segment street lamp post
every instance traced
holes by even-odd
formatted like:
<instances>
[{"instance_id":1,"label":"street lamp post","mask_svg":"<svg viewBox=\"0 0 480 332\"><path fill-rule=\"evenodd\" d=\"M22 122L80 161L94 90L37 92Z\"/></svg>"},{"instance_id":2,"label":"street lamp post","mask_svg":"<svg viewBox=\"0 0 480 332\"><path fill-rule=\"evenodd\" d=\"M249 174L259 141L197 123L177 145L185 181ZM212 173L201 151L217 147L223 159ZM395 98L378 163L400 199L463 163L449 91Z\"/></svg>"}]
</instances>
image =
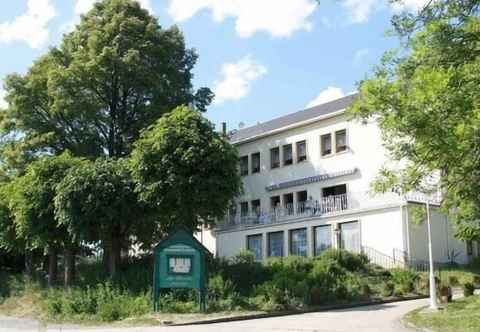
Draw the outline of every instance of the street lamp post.
<instances>
[{"instance_id":1,"label":"street lamp post","mask_svg":"<svg viewBox=\"0 0 480 332\"><path fill-rule=\"evenodd\" d=\"M437 300L436 295L436 287L434 271L433 253L432 246L432 234L431 230L430 211L430 207L428 199L426 201L427 219L428 239L429 261L429 277L430 299L430 309L434 310L438 310Z\"/></svg>"}]
</instances>

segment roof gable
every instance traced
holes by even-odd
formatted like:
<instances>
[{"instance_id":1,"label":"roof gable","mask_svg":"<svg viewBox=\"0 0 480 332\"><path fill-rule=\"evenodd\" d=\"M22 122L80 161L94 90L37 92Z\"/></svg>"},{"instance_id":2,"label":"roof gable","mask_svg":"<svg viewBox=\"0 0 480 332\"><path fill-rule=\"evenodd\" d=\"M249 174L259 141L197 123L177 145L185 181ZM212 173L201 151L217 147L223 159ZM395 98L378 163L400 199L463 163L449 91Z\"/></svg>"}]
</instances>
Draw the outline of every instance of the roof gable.
<instances>
[{"instance_id":1,"label":"roof gable","mask_svg":"<svg viewBox=\"0 0 480 332\"><path fill-rule=\"evenodd\" d=\"M158 243L155 247L155 251L157 251L175 244L179 243L191 246L210 255L211 255L210 251L190 233L187 229L183 227L179 227L170 234L164 239Z\"/></svg>"}]
</instances>

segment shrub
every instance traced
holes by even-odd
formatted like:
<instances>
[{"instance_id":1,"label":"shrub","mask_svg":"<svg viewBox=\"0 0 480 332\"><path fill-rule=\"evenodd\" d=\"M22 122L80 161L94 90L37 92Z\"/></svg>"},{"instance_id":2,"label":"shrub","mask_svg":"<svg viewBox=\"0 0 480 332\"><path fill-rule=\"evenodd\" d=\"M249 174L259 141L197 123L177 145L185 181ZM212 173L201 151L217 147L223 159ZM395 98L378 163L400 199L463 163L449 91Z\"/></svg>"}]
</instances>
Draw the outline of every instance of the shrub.
<instances>
[{"instance_id":1,"label":"shrub","mask_svg":"<svg viewBox=\"0 0 480 332\"><path fill-rule=\"evenodd\" d=\"M415 288L415 283L420 279L420 275L412 270L398 269L394 269L390 271L392 276L391 278L393 283L397 286L396 289L401 290L403 294L410 293L414 292Z\"/></svg>"},{"instance_id":2,"label":"shrub","mask_svg":"<svg viewBox=\"0 0 480 332\"><path fill-rule=\"evenodd\" d=\"M473 279L472 281L475 285L479 285L480 283L480 275L474 275L472 279Z\"/></svg>"},{"instance_id":3,"label":"shrub","mask_svg":"<svg viewBox=\"0 0 480 332\"><path fill-rule=\"evenodd\" d=\"M468 282L463 285L463 293L465 297L473 296L475 288L473 284Z\"/></svg>"},{"instance_id":4,"label":"shrub","mask_svg":"<svg viewBox=\"0 0 480 332\"><path fill-rule=\"evenodd\" d=\"M382 296L385 297L389 297L393 295L395 288L395 287L394 283L388 281L384 283L382 291Z\"/></svg>"},{"instance_id":5,"label":"shrub","mask_svg":"<svg viewBox=\"0 0 480 332\"><path fill-rule=\"evenodd\" d=\"M453 275L448 277L448 284L451 286L458 286L460 284L457 276L453 276Z\"/></svg>"},{"instance_id":6,"label":"shrub","mask_svg":"<svg viewBox=\"0 0 480 332\"><path fill-rule=\"evenodd\" d=\"M318 259L325 260L331 260L336 261L339 265L347 270L352 272L366 270L366 267L369 262L369 260L367 256L363 254L358 254L352 253L348 251L340 249L328 249L323 252Z\"/></svg>"}]
</instances>

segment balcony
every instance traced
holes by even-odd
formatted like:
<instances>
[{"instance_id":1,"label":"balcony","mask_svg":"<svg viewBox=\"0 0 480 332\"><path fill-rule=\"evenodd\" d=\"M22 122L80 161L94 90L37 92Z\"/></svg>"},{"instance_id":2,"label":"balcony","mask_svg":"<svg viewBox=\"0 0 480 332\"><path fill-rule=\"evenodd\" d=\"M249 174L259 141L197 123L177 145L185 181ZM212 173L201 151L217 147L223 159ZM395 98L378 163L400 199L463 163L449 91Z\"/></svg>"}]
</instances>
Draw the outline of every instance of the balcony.
<instances>
[{"instance_id":1,"label":"balcony","mask_svg":"<svg viewBox=\"0 0 480 332\"><path fill-rule=\"evenodd\" d=\"M262 225L267 225L284 222L293 221L297 219L312 218L331 216L345 212L362 209L379 208L391 205L400 204L402 201L401 197L395 193L375 194L375 195L365 192L361 193L351 193L327 196L319 200L299 202L295 204L287 204L283 206L274 208L269 211L263 211L253 212L246 214L238 214L226 216L223 221L218 226L218 230L223 230L250 227Z\"/></svg>"}]
</instances>

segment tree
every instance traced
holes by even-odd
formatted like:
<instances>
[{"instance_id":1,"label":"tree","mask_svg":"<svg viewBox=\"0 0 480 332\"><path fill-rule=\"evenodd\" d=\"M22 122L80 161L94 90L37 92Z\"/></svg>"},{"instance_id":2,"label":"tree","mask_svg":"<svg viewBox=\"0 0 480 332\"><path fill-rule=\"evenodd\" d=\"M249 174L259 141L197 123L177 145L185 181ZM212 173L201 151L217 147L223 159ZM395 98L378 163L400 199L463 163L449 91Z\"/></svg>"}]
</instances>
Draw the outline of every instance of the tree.
<instances>
[{"instance_id":1,"label":"tree","mask_svg":"<svg viewBox=\"0 0 480 332\"><path fill-rule=\"evenodd\" d=\"M192 87L192 70L197 58L194 51L186 48L182 33L175 26L169 29L162 29L157 20L133 0L104 0L96 3L93 9L84 15L74 31L64 36L60 46L50 49L48 53L38 59L25 75L15 74L8 76L5 85L9 107L0 115L0 126L2 138L3 162L21 171L24 165L40 153L58 154L68 149L73 155L94 158L104 155L115 157L128 155L141 130L153 123L163 114L181 104L189 104L203 112L214 96L209 89L204 88L194 91Z\"/></svg>"},{"instance_id":2,"label":"tree","mask_svg":"<svg viewBox=\"0 0 480 332\"><path fill-rule=\"evenodd\" d=\"M403 16L394 18L395 27L401 36L408 36L404 49L386 55L372 77L360 83L360 96L350 109L352 115L365 119L375 118L381 128L386 146L394 160L400 161L401 167L383 169L375 187L381 190L397 185L403 192L427 186L429 176L436 173L440 175L439 187L444 194L443 209L452 215L457 226L457 235L464 240L480 239L480 137L480 56L479 46L480 38L480 20L478 16L479 1L444 1L433 1L419 16Z\"/></svg>"},{"instance_id":3,"label":"tree","mask_svg":"<svg viewBox=\"0 0 480 332\"><path fill-rule=\"evenodd\" d=\"M24 175L13 180L10 186L10 194L8 198L8 205L9 211L13 217L15 233L17 238L25 242L27 251L42 249L48 253L49 261L48 273L50 286L56 282L57 270L57 257L59 250L64 249L65 259L71 259L72 251L76 245L65 227L60 226L55 219L54 210L54 198L56 194L56 187L63 179L68 170L74 166L85 162L66 153L58 156L45 156L29 164ZM69 275L73 269L74 262L70 260L69 264L65 264L65 281L68 286L73 278Z\"/></svg>"},{"instance_id":4,"label":"tree","mask_svg":"<svg viewBox=\"0 0 480 332\"><path fill-rule=\"evenodd\" d=\"M100 158L93 162L85 163L71 169L57 188L57 195L55 199L55 211L59 224L69 229L69 233L73 235L75 240L92 244L102 243L103 247L108 250L108 270L111 277L116 275L120 261L121 249L127 247L126 243L144 235L154 236L153 230L147 233L146 228L150 225L144 205L139 202L138 196L135 190L135 186L124 159Z\"/></svg>"},{"instance_id":5,"label":"tree","mask_svg":"<svg viewBox=\"0 0 480 332\"><path fill-rule=\"evenodd\" d=\"M239 192L241 183L237 169L238 157L236 149L229 144L227 140L214 130L213 125L198 112L185 106L181 106L161 118L142 134L141 138L135 143L131 158L130 167L134 178L137 183L137 191L143 201L154 209L159 219L159 225L164 232L168 231L177 225L183 225L193 231L201 224L212 225L215 220L224 216L229 203Z\"/></svg>"}]
</instances>

